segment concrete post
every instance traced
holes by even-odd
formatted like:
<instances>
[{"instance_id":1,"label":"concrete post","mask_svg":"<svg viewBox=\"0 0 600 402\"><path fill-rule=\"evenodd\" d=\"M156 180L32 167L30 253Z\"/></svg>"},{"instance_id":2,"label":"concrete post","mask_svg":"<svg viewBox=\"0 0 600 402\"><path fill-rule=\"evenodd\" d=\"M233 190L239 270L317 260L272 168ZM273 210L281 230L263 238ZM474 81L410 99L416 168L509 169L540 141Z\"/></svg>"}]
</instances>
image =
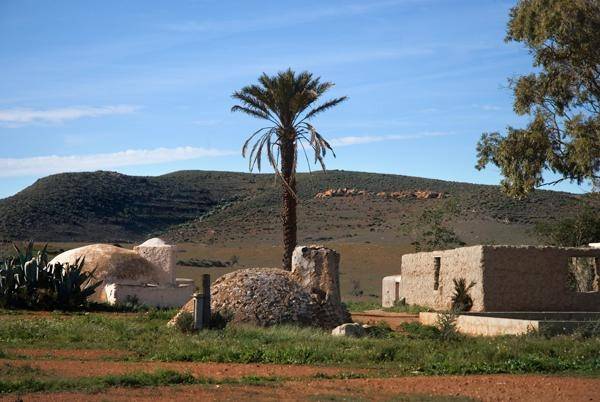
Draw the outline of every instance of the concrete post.
<instances>
[{"instance_id":1,"label":"concrete post","mask_svg":"<svg viewBox=\"0 0 600 402\"><path fill-rule=\"evenodd\" d=\"M193 298L193 309L194 325L194 329L197 330L203 329L204 325L204 319L203 315L204 307L204 296L198 293L194 293Z\"/></svg>"},{"instance_id":2,"label":"concrete post","mask_svg":"<svg viewBox=\"0 0 600 402\"><path fill-rule=\"evenodd\" d=\"M211 301L210 278L210 274L203 274L202 280L203 298L203 315L204 319L205 327L210 327L211 311Z\"/></svg>"}]
</instances>

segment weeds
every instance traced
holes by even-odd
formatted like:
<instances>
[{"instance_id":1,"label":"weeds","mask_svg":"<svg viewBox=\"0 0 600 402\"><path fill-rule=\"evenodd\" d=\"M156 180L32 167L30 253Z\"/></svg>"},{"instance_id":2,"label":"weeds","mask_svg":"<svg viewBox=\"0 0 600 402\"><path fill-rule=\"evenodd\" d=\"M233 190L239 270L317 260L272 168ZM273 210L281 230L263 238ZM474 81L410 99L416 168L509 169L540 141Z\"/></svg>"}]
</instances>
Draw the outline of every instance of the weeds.
<instances>
[{"instance_id":1,"label":"weeds","mask_svg":"<svg viewBox=\"0 0 600 402\"><path fill-rule=\"evenodd\" d=\"M153 318L145 314L123 316L92 313L84 315L60 315L41 318L15 320L13 316L0 316L0 343L5 348L71 348L118 349L132 351L137 359L159 361L177 361L341 365L347 367L369 367L393 370L397 374L409 375L413 372L428 374L548 373L568 372L573 373L600 374L600 337L559 336L551 338L524 336L512 336L485 338L460 336L451 342L442 342L443 334L438 328L412 324L403 324L402 333L392 332L384 336L355 339L332 337L328 332L318 329L287 326L264 328L229 326L221 330L203 330L193 334L184 334L166 326L166 319Z\"/></svg>"},{"instance_id":2,"label":"weeds","mask_svg":"<svg viewBox=\"0 0 600 402\"><path fill-rule=\"evenodd\" d=\"M186 372L182 373L170 370L158 370L152 373L142 372L137 372L119 375L111 375L99 377L61 378L40 379L29 376L21 379L13 380L0 379L0 394L13 393L72 391L98 392L109 387L149 387L175 385L233 384L256 385L276 384L282 380L278 377L256 376L246 376L238 378L228 378L219 380L205 377L195 377L191 374Z\"/></svg>"}]
</instances>

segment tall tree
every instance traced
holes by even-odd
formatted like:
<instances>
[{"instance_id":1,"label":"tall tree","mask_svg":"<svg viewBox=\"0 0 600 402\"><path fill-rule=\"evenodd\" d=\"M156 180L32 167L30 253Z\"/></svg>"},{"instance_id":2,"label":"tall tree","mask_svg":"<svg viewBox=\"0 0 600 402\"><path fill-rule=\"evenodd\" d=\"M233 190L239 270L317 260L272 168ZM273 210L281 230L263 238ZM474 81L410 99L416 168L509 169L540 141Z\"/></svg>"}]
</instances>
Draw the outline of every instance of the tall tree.
<instances>
[{"instance_id":1,"label":"tall tree","mask_svg":"<svg viewBox=\"0 0 600 402\"><path fill-rule=\"evenodd\" d=\"M317 100L335 84L329 82L321 82L321 79L306 71L297 74L290 69L272 76L263 73L258 80L258 85L249 85L233 93L232 97L240 102L230 109L235 112L241 112L269 122L268 126L262 128L253 133L243 145L242 156L246 156L250 143L254 140L249 156L249 168L251 172L256 167L260 172L262 155L265 154L270 164L281 181L283 189L282 198L283 243L284 249L282 265L284 269L291 270L291 257L297 242L297 222L296 211L298 199L296 191L296 170L298 158L299 144L309 163L305 145L314 152L314 163L318 162L325 171L324 159L327 150L333 151L329 143L324 139L310 122L314 117L346 100L345 96L331 99L317 105Z\"/></svg>"},{"instance_id":2,"label":"tall tree","mask_svg":"<svg viewBox=\"0 0 600 402\"><path fill-rule=\"evenodd\" d=\"M579 183L590 182L596 187L600 179L600 0L522 0L511 10L506 40L523 43L531 53L536 72L508 81L514 93L514 109L517 114L533 116L530 123L523 129L509 127L505 136L496 132L483 134L477 146L478 158L477 168L482 169L491 163L499 167L503 176L502 185L507 193L518 198L524 196L537 187L567 180ZM559 180L544 182L543 173L548 170L559 175Z\"/></svg>"}]
</instances>

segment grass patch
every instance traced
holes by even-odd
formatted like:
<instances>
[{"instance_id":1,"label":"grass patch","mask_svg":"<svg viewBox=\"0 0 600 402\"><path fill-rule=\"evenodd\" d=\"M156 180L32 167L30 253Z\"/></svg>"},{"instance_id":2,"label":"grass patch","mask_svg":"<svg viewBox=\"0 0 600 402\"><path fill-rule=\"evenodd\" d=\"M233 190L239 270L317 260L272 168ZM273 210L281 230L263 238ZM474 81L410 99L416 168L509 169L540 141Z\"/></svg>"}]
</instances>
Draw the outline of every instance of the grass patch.
<instances>
[{"instance_id":1,"label":"grass patch","mask_svg":"<svg viewBox=\"0 0 600 402\"><path fill-rule=\"evenodd\" d=\"M219 380L205 377L195 377L191 374L168 370L158 370L152 373L142 372L137 372L120 375L111 375L99 377L87 377L67 379L56 378L46 379L40 379L31 375L21 379L8 380L0 378L0 394L13 393L49 392L71 391L98 392L109 387L148 387L182 385L234 384L247 385L261 385L276 384L282 380L278 377L247 376L239 378L231 378Z\"/></svg>"},{"instance_id":2,"label":"grass patch","mask_svg":"<svg viewBox=\"0 0 600 402\"><path fill-rule=\"evenodd\" d=\"M408 313L412 314L416 314L420 312L427 312L432 310L426 307L415 305L401 304L397 304L392 307L386 308L382 308L380 302L370 301L346 301L344 303L349 311L354 312L363 312L369 310L381 310L387 312Z\"/></svg>"},{"instance_id":3,"label":"grass patch","mask_svg":"<svg viewBox=\"0 0 600 402\"><path fill-rule=\"evenodd\" d=\"M16 320L9 316L0 316L0 343L7 348L70 348L118 349L132 351L138 360L295 364L334 365L354 368L359 367L382 369L400 375L422 374L433 375L456 374L533 373L564 373L594 375L600 374L600 337L559 336L550 338L540 336L462 337L449 341L442 341L438 330L416 324L405 324L403 333L393 333L381 338L368 337L359 339L332 337L328 332L317 329L286 326L267 328L231 326L221 330L205 330L191 335L183 334L166 326L166 320L145 314L111 315L90 313L86 315L55 315L41 318Z\"/></svg>"}]
</instances>

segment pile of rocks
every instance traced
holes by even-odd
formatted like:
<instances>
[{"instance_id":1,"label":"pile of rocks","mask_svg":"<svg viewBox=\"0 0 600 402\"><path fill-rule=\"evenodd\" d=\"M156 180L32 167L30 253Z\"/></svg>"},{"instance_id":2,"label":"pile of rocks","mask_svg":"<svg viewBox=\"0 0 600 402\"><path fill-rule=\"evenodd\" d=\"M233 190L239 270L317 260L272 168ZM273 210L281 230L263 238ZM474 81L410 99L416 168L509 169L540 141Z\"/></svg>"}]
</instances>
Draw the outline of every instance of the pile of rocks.
<instances>
[{"instance_id":1,"label":"pile of rocks","mask_svg":"<svg viewBox=\"0 0 600 402\"><path fill-rule=\"evenodd\" d=\"M315 198L347 197L360 196L376 196L382 198L386 198L401 199L405 198L426 199L439 199L444 198L445 194L443 192L439 192L428 190L410 190L404 191L384 192L384 191L375 193L365 190L360 190L353 188L339 188L337 189L330 189L320 192L315 195Z\"/></svg>"},{"instance_id":2,"label":"pile of rocks","mask_svg":"<svg viewBox=\"0 0 600 402\"><path fill-rule=\"evenodd\" d=\"M416 190L412 191L386 192L380 192L376 194L378 197L399 199L404 198L429 199L439 199L444 198L444 193L427 190Z\"/></svg>"},{"instance_id":3,"label":"pile of rocks","mask_svg":"<svg viewBox=\"0 0 600 402\"><path fill-rule=\"evenodd\" d=\"M339 254L333 250L318 246L297 247L293 254L292 267L291 272L276 268L256 268L239 270L225 275L216 280L211 288L211 306L213 317L217 316L226 322L250 324L260 326L268 326L282 324L292 324L316 326L327 329L331 329L350 320L350 316L341 301L339 287ZM193 312L193 300L190 300L170 323L174 324L178 316L185 312Z\"/></svg>"},{"instance_id":4,"label":"pile of rocks","mask_svg":"<svg viewBox=\"0 0 600 402\"><path fill-rule=\"evenodd\" d=\"M241 323L247 323L260 326L268 326L289 323L296 323L302 325L309 325L313 322L315 306L309 293L296 282L290 272L275 268L259 268L255 269L244 269L227 274L219 278L211 288L211 307L214 314L219 314L226 322Z\"/></svg>"},{"instance_id":5,"label":"pile of rocks","mask_svg":"<svg viewBox=\"0 0 600 402\"><path fill-rule=\"evenodd\" d=\"M320 192L315 195L315 198L320 198L341 197L346 197L366 195L370 193L365 190L360 190L353 188L340 188L336 189L330 189Z\"/></svg>"}]
</instances>

